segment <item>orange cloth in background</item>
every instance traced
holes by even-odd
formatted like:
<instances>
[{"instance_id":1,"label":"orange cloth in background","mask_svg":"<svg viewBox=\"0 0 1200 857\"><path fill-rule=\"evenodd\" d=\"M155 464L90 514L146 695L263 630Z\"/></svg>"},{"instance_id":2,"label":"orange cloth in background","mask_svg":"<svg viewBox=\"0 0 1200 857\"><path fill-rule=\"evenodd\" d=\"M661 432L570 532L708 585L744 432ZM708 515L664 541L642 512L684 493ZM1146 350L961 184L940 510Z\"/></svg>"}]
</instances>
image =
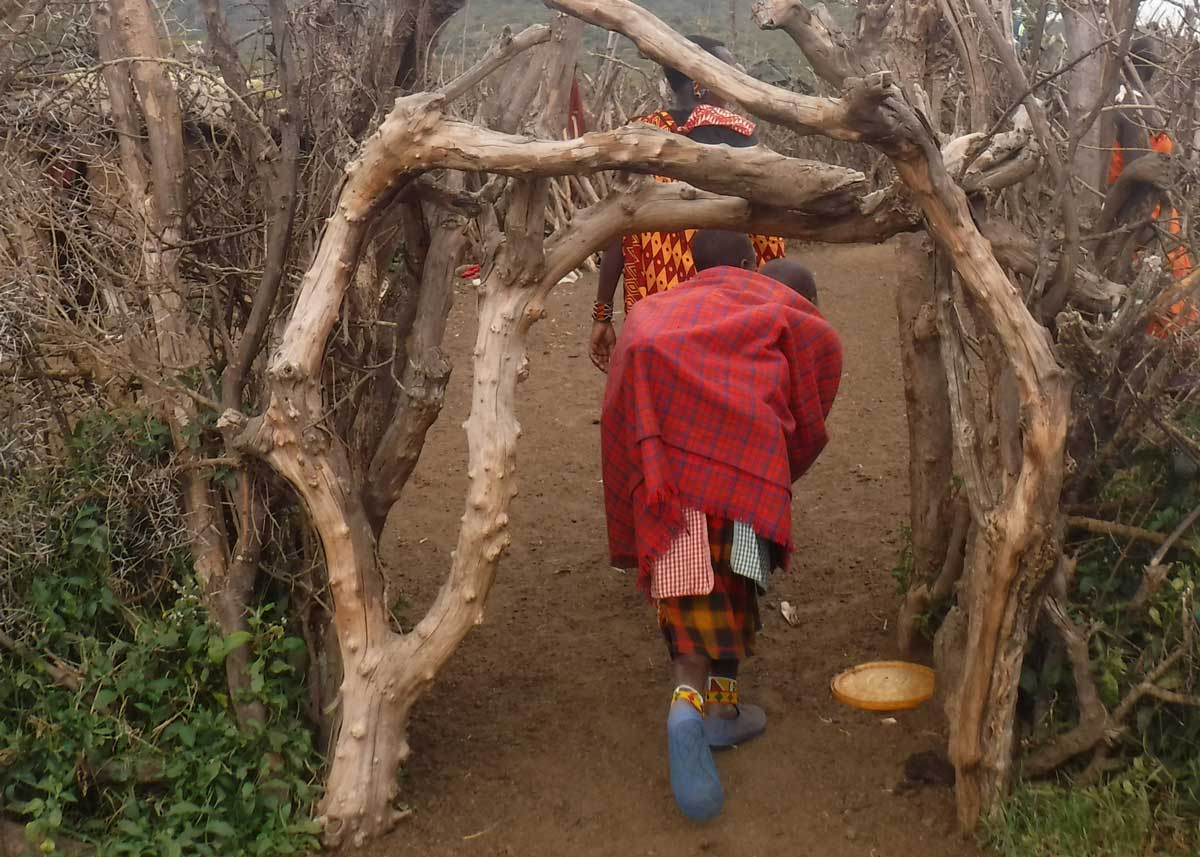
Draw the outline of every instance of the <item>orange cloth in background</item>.
<instances>
[{"instance_id":1,"label":"orange cloth in background","mask_svg":"<svg viewBox=\"0 0 1200 857\"><path fill-rule=\"evenodd\" d=\"M1182 295L1179 300L1171 304L1161 320L1152 320L1147 327L1148 334L1164 339L1171 331L1180 327L1189 327L1200 321L1200 311L1193 300ZM1167 251L1166 255L1169 269L1176 280L1182 280L1190 274L1195 266L1187 247L1182 242ZM1118 140L1113 146L1108 173L1108 186L1115 184L1123 171L1126 163L1123 148ZM1166 132L1156 132L1151 135L1149 141L1151 150L1157 153L1169 155L1173 153L1174 143ZM1166 227L1171 236L1182 236L1182 223L1178 211L1172 208ZM1157 220L1163 218L1162 204L1158 203L1152 211L1150 216Z\"/></svg>"},{"instance_id":2,"label":"orange cloth in background","mask_svg":"<svg viewBox=\"0 0 1200 857\"><path fill-rule=\"evenodd\" d=\"M1116 141L1113 146L1110 162L1107 182L1109 186L1116 183L1124 169L1125 161L1123 147L1120 142ZM1153 152L1169 155L1173 153L1174 145L1170 137L1164 132L1156 132L1150 136L1149 144Z\"/></svg>"}]
</instances>

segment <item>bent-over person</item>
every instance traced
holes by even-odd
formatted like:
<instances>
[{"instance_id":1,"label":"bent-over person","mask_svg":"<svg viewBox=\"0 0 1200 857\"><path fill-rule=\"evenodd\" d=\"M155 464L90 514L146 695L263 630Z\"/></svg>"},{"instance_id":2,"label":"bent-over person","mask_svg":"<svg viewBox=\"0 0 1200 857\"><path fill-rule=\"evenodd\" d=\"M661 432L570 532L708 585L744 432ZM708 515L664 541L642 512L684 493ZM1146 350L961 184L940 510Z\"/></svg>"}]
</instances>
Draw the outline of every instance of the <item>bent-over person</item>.
<instances>
[{"instance_id":1,"label":"bent-over person","mask_svg":"<svg viewBox=\"0 0 1200 857\"><path fill-rule=\"evenodd\" d=\"M653 601L672 662L672 692L667 723L671 783L678 806L690 819L705 820L720 812L725 798L711 750L743 743L764 732L766 715L761 708L741 703L737 679L739 665L751 654L759 625L757 598L775 567L786 567L791 549L791 485L811 466L827 442L825 423L841 380L842 354L839 338L811 302L780 282L746 269L755 266L755 251L746 235L705 230L692 239L701 272L670 291L647 296L629 317L612 357L601 419L604 487L610 550L613 565L638 569L638 587Z\"/></svg>"}]
</instances>

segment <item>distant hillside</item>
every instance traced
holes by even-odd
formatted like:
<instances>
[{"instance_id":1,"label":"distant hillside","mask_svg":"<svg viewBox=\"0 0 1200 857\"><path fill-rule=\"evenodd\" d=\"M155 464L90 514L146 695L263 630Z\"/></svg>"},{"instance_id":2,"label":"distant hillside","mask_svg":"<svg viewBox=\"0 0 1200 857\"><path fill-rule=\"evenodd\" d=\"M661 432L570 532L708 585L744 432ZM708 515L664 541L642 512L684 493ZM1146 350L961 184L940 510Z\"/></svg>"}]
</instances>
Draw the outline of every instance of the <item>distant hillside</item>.
<instances>
[{"instance_id":1,"label":"distant hillside","mask_svg":"<svg viewBox=\"0 0 1200 857\"><path fill-rule=\"evenodd\" d=\"M811 72L789 37L782 33L761 31L752 23L749 0L736 0L736 33L731 25L729 0L642 0L642 5L682 33L710 35L722 39L732 46L742 64L774 83L786 78L811 79ZM507 25L516 31L530 24L549 21L553 13L539 0L466 0L464 9L448 23L441 33L436 61L451 73L483 52ZM203 33L203 19L196 0L161 0L165 5L168 17L182 32L194 37ZM245 31L257 25L263 17L254 4L242 0L222 0L235 31ZM585 44L587 51L595 53L603 49L608 34L597 28L589 28ZM853 20L854 8L836 1L829 4L835 17L845 24ZM649 67L625 41L620 56L626 61ZM585 57L584 68L595 61Z\"/></svg>"},{"instance_id":2,"label":"distant hillside","mask_svg":"<svg viewBox=\"0 0 1200 857\"><path fill-rule=\"evenodd\" d=\"M714 36L733 46L740 61L748 68L771 61L790 77L811 77L807 64L790 38L781 32L764 32L758 29L751 18L749 0L736 0L736 33L731 27L729 0L642 0L641 5L682 33ZM552 14L539 0L467 0L465 7L446 27L441 40L441 48L449 56L457 58L465 47L467 55L474 55L483 50L507 25L516 30L531 24L550 20ZM590 27L585 46L592 52L603 48L608 33ZM828 4L835 17L846 23L853 20L854 8L835 2ZM623 59L641 63L629 43L625 42Z\"/></svg>"}]
</instances>

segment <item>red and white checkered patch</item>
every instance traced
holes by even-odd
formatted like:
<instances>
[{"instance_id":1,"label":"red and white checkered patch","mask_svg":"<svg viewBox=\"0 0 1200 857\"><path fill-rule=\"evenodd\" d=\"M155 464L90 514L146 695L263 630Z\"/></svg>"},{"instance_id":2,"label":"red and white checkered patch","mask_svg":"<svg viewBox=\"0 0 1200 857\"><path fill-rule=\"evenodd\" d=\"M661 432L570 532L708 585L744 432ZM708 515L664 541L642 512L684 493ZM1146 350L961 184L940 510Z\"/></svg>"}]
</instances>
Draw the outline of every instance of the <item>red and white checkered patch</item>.
<instances>
[{"instance_id":1,"label":"red and white checkered patch","mask_svg":"<svg viewBox=\"0 0 1200 857\"><path fill-rule=\"evenodd\" d=\"M706 515L696 509L684 508L684 529L676 536L667 550L655 562L651 584L651 597L655 599L711 594L714 586L714 576Z\"/></svg>"}]
</instances>

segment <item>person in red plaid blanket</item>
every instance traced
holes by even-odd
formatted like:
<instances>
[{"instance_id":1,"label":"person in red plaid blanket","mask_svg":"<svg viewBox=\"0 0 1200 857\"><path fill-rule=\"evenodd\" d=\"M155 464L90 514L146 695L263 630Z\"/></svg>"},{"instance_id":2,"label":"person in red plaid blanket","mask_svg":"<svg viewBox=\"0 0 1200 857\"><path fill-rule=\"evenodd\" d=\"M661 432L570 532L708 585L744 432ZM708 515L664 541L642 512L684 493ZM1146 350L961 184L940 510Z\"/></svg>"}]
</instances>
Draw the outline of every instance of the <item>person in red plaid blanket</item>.
<instances>
[{"instance_id":1,"label":"person in red plaid blanket","mask_svg":"<svg viewBox=\"0 0 1200 857\"><path fill-rule=\"evenodd\" d=\"M700 273L670 291L647 296L629 317L612 357L601 418L605 504L612 564L639 568L638 585L654 602L673 666L673 691L668 716L668 752L673 792L683 813L696 820L712 819L721 809L725 798L711 750L745 743L765 731L766 715L760 707L741 704L737 682L738 666L751 652L759 625L757 595L766 588L772 568L787 566L791 549L791 488L819 455L827 440L825 424L841 378L842 354L839 338L811 301L778 280L753 272L755 254L747 235L706 230L695 235L692 248ZM773 268L781 281L811 286L811 274L793 262Z\"/></svg>"}]
</instances>

